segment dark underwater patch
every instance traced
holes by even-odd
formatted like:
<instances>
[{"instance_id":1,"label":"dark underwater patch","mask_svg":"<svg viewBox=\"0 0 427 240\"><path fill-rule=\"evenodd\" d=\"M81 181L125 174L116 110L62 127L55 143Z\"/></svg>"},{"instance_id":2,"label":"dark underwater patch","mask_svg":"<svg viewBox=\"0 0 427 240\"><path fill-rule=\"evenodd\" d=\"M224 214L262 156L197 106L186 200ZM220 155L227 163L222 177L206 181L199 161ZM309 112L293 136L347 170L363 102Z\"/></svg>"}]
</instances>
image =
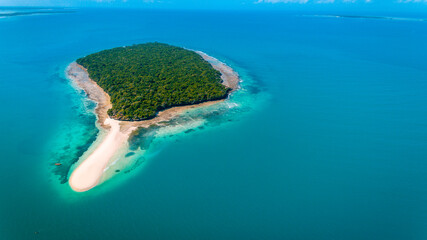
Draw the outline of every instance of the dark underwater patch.
<instances>
[{"instance_id":1,"label":"dark underwater patch","mask_svg":"<svg viewBox=\"0 0 427 240\"><path fill-rule=\"evenodd\" d=\"M184 133L186 134L196 131L193 129L188 129L190 130L186 130Z\"/></svg>"},{"instance_id":2,"label":"dark underwater patch","mask_svg":"<svg viewBox=\"0 0 427 240\"><path fill-rule=\"evenodd\" d=\"M95 117L86 115L85 123L86 127L82 131L85 136L86 141L79 145L76 145L69 143L55 154L54 152L50 158L51 160L50 164L52 165L52 173L57 176L61 184L64 184L68 182L68 177L70 169L89 148L93 143L96 139L99 132L97 128L91 126L90 123L93 123L95 121ZM70 138L73 136L65 136Z\"/></svg>"},{"instance_id":3,"label":"dark underwater patch","mask_svg":"<svg viewBox=\"0 0 427 240\"><path fill-rule=\"evenodd\" d=\"M129 173L134 170L138 167L147 160L143 157L139 157L141 158L138 158L130 168L124 171L125 174Z\"/></svg>"},{"instance_id":4,"label":"dark underwater patch","mask_svg":"<svg viewBox=\"0 0 427 240\"><path fill-rule=\"evenodd\" d=\"M148 149L149 146L154 139L155 134L159 128L159 126L154 126L154 125L147 128L141 128L137 130L137 131L133 133L129 140L129 148L131 151L135 151L139 149L143 150Z\"/></svg>"},{"instance_id":5,"label":"dark underwater patch","mask_svg":"<svg viewBox=\"0 0 427 240\"><path fill-rule=\"evenodd\" d=\"M129 157L135 155L135 152L130 152L126 154L125 157Z\"/></svg>"}]
</instances>

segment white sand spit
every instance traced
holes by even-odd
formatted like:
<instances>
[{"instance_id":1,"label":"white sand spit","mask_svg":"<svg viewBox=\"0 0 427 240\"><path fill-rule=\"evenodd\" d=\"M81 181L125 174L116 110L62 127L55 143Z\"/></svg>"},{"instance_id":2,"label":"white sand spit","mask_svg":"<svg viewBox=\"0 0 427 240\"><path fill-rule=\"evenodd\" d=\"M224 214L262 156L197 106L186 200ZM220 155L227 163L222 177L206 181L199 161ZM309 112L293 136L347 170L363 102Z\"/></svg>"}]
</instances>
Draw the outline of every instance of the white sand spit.
<instances>
[{"instance_id":1,"label":"white sand spit","mask_svg":"<svg viewBox=\"0 0 427 240\"><path fill-rule=\"evenodd\" d=\"M120 131L120 121L107 118L103 124L110 126L110 130L104 140L87 159L86 159L75 169L71 175L69 180L69 184L74 191L81 192L86 191L92 188L97 185L102 175L104 170L111 159L115 154L120 147L128 140L129 136L133 129L130 129L124 133Z\"/></svg>"}]
</instances>

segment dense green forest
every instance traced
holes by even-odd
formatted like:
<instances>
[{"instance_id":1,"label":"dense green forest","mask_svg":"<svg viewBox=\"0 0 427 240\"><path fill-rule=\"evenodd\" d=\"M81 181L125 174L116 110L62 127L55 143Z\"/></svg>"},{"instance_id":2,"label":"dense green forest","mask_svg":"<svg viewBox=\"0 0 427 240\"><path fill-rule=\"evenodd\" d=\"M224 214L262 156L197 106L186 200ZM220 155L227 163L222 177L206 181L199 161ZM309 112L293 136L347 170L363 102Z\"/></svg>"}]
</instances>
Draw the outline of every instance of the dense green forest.
<instances>
[{"instance_id":1,"label":"dense green forest","mask_svg":"<svg viewBox=\"0 0 427 240\"><path fill-rule=\"evenodd\" d=\"M226 97L230 89L221 84L221 74L199 55L195 52L178 47L160 43L147 43L142 44L105 50L79 59L76 62L86 68L91 78L110 95L113 107L109 110L108 114L115 119L132 121L148 119L155 117L158 111L175 106L195 104L207 101L222 99Z\"/></svg>"}]
</instances>

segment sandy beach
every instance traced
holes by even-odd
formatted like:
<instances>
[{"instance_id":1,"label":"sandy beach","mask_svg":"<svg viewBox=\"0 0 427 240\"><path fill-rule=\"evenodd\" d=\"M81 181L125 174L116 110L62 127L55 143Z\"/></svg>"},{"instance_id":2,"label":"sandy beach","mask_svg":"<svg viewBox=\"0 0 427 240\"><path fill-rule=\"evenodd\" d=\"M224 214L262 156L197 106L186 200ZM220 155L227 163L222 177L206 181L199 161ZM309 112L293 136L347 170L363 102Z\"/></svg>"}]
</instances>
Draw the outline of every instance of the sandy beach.
<instances>
[{"instance_id":1,"label":"sandy beach","mask_svg":"<svg viewBox=\"0 0 427 240\"><path fill-rule=\"evenodd\" d=\"M109 95L91 79L90 79L86 69L74 62L67 67L67 74L76 86L84 90L89 98L98 104L95 110L97 116L99 127L107 132L94 151L85 159L81 159L78 165L71 174L69 178L69 185L74 191L83 192L95 187L100 181L105 169L113 157L120 148L126 144L132 132L140 128L145 128L154 125L160 125L164 122L175 118L187 110L212 105L225 100L211 101L199 104L185 106L175 107L159 112L155 118L149 120L139 121L121 121L109 118L107 112L112 106ZM200 51L195 51L207 61L217 70L221 72L222 83L234 91L238 89L240 80L238 74L228 66Z\"/></svg>"}]
</instances>

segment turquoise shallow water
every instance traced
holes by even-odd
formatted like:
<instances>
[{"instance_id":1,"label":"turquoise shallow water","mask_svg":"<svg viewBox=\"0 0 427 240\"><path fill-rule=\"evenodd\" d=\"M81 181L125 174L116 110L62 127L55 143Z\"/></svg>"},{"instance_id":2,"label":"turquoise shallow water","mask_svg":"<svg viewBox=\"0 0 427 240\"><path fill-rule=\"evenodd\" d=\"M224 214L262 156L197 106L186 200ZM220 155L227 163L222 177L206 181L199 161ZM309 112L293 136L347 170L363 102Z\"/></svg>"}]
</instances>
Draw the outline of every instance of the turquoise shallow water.
<instances>
[{"instance_id":1,"label":"turquoise shallow water","mask_svg":"<svg viewBox=\"0 0 427 240\"><path fill-rule=\"evenodd\" d=\"M79 10L73 13L0 18L0 103L3 111L0 120L0 172L0 239L281 239L427 239L427 141L426 22L366 19L321 18L282 12L197 12L109 10ZM132 140L130 150L145 149L147 154L138 158L133 165L99 187L82 195L72 192L66 183L69 168L90 145L98 134L93 113L94 106L82 93L71 86L64 73L66 66L77 58L102 49L150 41L159 41L203 51L230 65L241 75L243 89L230 98L229 104L189 113L172 124L174 129L150 129ZM60 168L53 165L59 159L64 163Z\"/></svg>"}]
</instances>

